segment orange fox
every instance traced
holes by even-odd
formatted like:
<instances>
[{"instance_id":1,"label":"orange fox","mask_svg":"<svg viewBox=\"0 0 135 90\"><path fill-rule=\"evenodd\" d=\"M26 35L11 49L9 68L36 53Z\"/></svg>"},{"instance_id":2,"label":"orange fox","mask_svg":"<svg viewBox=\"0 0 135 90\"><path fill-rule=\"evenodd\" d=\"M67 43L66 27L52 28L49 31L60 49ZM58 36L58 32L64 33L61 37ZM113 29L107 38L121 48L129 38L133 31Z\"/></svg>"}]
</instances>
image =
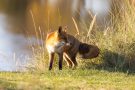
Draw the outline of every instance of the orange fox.
<instances>
[{"instance_id":1,"label":"orange fox","mask_svg":"<svg viewBox=\"0 0 135 90\"><path fill-rule=\"evenodd\" d=\"M73 67L74 69L77 65L76 57L78 53L80 54L83 59L89 59L97 57L99 54L99 48L97 46L91 45L84 43L81 42L73 36L69 34L66 33L66 29L62 30L62 27L59 27L58 31L53 32L48 34L46 40L46 47L48 51L49 55L50 64L49 65L49 70L53 69L52 68L53 61L54 57L54 53L57 53L59 57L59 67L60 71L62 69L62 65L63 57L63 55L65 60L66 60L68 67Z\"/></svg>"},{"instance_id":2,"label":"orange fox","mask_svg":"<svg viewBox=\"0 0 135 90\"><path fill-rule=\"evenodd\" d=\"M53 69L52 68L54 58L54 54L57 53L59 57L59 70L62 70L62 66L63 56L63 52L67 50L65 49L69 49L67 48L71 45L67 43L67 36L66 31L62 30L62 27L59 27L59 29L57 31L49 33L46 38L46 44L45 42L47 50L49 54L49 59L50 63L49 66L49 70Z\"/></svg>"}]
</instances>

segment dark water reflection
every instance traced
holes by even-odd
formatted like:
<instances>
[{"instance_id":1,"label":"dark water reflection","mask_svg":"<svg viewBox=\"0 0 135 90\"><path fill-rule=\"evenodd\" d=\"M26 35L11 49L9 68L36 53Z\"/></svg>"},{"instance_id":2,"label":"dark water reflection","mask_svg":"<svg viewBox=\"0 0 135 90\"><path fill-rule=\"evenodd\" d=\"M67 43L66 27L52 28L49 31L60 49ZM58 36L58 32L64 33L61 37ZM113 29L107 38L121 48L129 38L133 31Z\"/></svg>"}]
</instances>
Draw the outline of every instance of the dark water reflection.
<instances>
[{"instance_id":1,"label":"dark water reflection","mask_svg":"<svg viewBox=\"0 0 135 90\"><path fill-rule=\"evenodd\" d=\"M91 18L89 14L88 15L88 10L91 10L92 15L97 14L100 22L100 17L104 17L102 19L106 18L107 15L110 8L110 0L101 0L103 1L97 0L1 0L0 3L0 63L0 70L3 71L9 71L22 70L28 61L28 58L31 57L32 52L30 48L29 47L30 41L35 44L38 41L36 40L37 36L36 33L38 32L39 34L39 27L43 35L42 39L43 37L43 41L46 33L50 28L55 29L60 25L68 25L70 28L69 32L73 33L74 34L76 33L75 28L73 24L72 17L74 17L77 21L78 22L82 20L89 24L91 20ZM82 28L80 24L78 24L80 29L81 28ZM42 37L38 37L39 40ZM28 39L27 35L28 36L30 37Z\"/></svg>"}]
</instances>

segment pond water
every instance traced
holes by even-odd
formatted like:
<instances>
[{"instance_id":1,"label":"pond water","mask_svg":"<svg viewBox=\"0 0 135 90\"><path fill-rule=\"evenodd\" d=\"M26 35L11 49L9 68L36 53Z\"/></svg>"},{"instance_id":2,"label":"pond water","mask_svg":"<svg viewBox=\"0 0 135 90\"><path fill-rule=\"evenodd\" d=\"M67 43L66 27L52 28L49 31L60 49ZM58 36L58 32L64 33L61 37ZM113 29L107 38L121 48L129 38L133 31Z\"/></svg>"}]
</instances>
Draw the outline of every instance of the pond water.
<instances>
[{"instance_id":1,"label":"pond water","mask_svg":"<svg viewBox=\"0 0 135 90\"><path fill-rule=\"evenodd\" d=\"M6 15L0 14L0 63L1 61L0 66L0 70L3 71L14 71L18 70L23 69L26 64L29 61L27 61L30 57L32 53L31 54L31 49L29 48L30 44L35 43L37 42L36 38L32 37L27 37L22 33L17 33L19 34L11 32L10 32L9 28L10 30L11 28L9 24L7 28L8 21L5 19L7 19ZM31 40L31 43L30 42Z\"/></svg>"},{"instance_id":2,"label":"pond water","mask_svg":"<svg viewBox=\"0 0 135 90\"><path fill-rule=\"evenodd\" d=\"M74 17L77 21L78 22L83 19L86 23L91 21L90 16L88 12L89 10L94 16L96 13L100 22L101 17L105 17L103 19L106 17L110 9L110 0L11 0L1 0L0 3L0 63L0 71L11 71L22 70L26 69L24 68L28 62L28 58L30 58L32 54L32 52L30 48L30 43L31 45L35 44L34 45L38 44L39 39L41 44L42 43L41 38L44 40L46 33L50 28L54 30L55 29L57 29L59 25L67 25L71 28L69 32L74 33L72 34L76 33L75 28L73 24L72 17ZM38 35L41 34L42 32L42 35Z\"/></svg>"}]
</instances>

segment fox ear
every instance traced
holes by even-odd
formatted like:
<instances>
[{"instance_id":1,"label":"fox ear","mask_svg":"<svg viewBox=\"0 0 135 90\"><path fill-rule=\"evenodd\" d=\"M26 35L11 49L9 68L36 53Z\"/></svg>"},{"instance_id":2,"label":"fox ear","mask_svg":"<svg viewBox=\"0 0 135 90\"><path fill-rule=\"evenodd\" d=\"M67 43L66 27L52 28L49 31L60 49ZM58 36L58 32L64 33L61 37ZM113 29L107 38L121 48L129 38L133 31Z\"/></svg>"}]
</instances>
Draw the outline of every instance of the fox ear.
<instances>
[{"instance_id":1,"label":"fox ear","mask_svg":"<svg viewBox=\"0 0 135 90\"><path fill-rule=\"evenodd\" d=\"M65 26L64 28L64 32L67 32L68 26Z\"/></svg>"},{"instance_id":2,"label":"fox ear","mask_svg":"<svg viewBox=\"0 0 135 90\"><path fill-rule=\"evenodd\" d=\"M59 26L58 33L59 35L62 31L62 26Z\"/></svg>"}]
</instances>

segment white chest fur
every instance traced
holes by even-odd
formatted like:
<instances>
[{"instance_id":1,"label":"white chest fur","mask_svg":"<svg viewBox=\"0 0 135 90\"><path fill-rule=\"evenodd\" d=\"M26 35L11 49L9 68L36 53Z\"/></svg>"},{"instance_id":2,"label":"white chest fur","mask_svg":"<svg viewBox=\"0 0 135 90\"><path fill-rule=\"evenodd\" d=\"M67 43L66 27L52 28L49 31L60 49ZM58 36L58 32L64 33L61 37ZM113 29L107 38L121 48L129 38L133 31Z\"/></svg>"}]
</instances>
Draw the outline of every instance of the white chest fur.
<instances>
[{"instance_id":1,"label":"white chest fur","mask_svg":"<svg viewBox=\"0 0 135 90\"><path fill-rule=\"evenodd\" d=\"M58 53L63 52L64 48L63 48L66 43L63 41L55 43L55 45L48 45L46 46L49 53L54 53L54 52Z\"/></svg>"}]
</instances>

